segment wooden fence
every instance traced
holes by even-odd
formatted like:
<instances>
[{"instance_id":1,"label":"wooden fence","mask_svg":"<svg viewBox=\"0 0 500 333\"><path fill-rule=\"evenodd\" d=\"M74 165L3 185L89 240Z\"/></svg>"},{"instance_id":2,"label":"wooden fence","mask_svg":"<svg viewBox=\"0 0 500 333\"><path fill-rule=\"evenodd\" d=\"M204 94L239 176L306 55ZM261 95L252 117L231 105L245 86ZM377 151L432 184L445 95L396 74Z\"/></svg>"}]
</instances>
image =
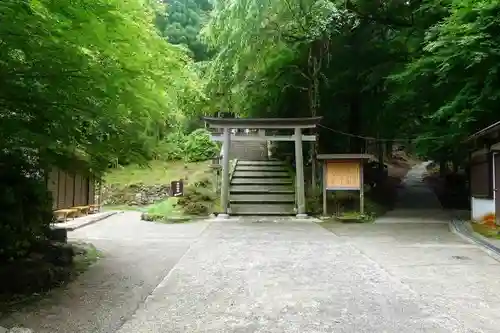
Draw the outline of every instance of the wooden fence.
<instances>
[{"instance_id":1,"label":"wooden fence","mask_svg":"<svg viewBox=\"0 0 500 333\"><path fill-rule=\"evenodd\" d=\"M96 198L98 183L95 177L77 174L75 174L55 168L48 173L47 178L47 187L52 194L53 198L53 210L70 208L70 207L91 205L96 203Z\"/></svg>"}]
</instances>

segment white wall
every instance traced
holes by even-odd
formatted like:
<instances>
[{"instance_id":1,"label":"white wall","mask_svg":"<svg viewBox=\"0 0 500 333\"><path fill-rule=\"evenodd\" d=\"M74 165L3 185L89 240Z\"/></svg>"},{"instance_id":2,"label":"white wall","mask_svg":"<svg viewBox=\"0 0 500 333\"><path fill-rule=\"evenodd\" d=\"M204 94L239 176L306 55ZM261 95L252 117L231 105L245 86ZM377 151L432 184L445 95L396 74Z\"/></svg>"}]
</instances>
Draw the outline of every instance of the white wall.
<instances>
[{"instance_id":1,"label":"white wall","mask_svg":"<svg viewBox=\"0 0 500 333\"><path fill-rule=\"evenodd\" d=\"M495 203L494 199L490 199L476 198L472 197L471 199L472 213L472 219L475 220L479 220L484 216L487 214L495 213Z\"/></svg>"}]
</instances>

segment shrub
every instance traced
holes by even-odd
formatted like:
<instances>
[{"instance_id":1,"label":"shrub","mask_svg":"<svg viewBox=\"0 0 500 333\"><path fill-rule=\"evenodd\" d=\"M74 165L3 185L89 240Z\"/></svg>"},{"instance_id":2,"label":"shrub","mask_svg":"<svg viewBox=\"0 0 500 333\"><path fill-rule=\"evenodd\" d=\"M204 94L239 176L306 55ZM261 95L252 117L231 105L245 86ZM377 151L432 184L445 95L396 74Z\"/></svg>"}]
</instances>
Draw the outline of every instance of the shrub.
<instances>
[{"instance_id":1,"label":"shrub","mask_svg":"<svg viewBox=\"0 0 500 333\"><path fill-rule=\"evenodd\" d=\"M155 159L161 159L170 161L173 160L178 160L182 159L184 155L184 150L185 136L181 131L176 131L168 134L157 146L154 150L154 155Z\"/></svg>"},{"instance_id":2,"label":"shrub","mask_svg":"<svg viewBox=\"0 0 500 333\"><path fill-rule=\"evenodd\" d=\"M29 164L28 160L22 160L22 156L5 156L0 156L0 201L2 208L0 212L0 263L18 258L25 257L30 251L31 247L45 237L53 217L51 203L51 198L39 169L35 166Z\"/></svg>"},{"instance_id":3,"label":"shrub","mask_svg":"<svg viewBox=\"0 0 500 333\"><path fill-rule=\"evenodd\" d=\"M187 162L196 162L210 159L218 153L219 149L217 144L211 140L209 131L203 129L198 129L186 135L180 131L171 132L160 142L154 150L154 155L155 159L161 159L169 161L174 160L179 160L183 159Z\"/></svg>"},{"instance_id":4,"label":"shrub","mask_svg":"<svg viewBox=\"0 0 500 333\"><path fill-rule=\"evenodd\" d=\"M218 145L210 139L210 133L205 129L199 129L190 133L186 138L184 145L184 157L185 161L189 162L193 162L202 161L210 159L218 153Z\"/></svg>"}]
</instances>

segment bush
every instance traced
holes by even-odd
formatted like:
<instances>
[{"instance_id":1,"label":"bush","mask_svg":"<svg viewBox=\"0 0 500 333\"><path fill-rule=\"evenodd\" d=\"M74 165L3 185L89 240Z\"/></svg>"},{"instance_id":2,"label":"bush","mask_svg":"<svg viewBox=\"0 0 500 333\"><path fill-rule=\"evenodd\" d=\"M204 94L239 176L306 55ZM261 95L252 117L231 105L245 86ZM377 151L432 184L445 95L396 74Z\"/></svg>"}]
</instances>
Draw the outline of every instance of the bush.
<instances>
[{"instance_id":1,"label":"bush","mask_svg":"<svg viewBox=\"0 0 500 333\"><path fill-rule=\"evenodd\" d=\"M169 161L178 160L182 159L184 155L184 150L185 136L181 131L169 133L158 145L154 150L154 155L155 159L161 159Z\"/></svg>"},{"instance_id":2,"label":"bush","mask_svg":"<svg viewBox=\"0 0 500 333\"><path fill-rule=\"evenodd\" d=\"M207 160L218 154L219 149L217 144L211 140L209 131L203 129L198 129L187 135L179 131L168 134L157 146L154 151L154 155L156 159L161 159L169 161L182 159L188 162L195 162Z\"/></svg>"},{"instance_id":3,"label":"bush","mask_svg":"<svg viewBox=\"0 0 500 333\"><path fill-rule=\"evenodd\" d=\"M211 191L203 187L189 186L185 189L184 197L179 197L178 204L182 209L186 215L207 215L213 208L215 200L215 197Z\"/></svg>"},{"instance_id":4,"label":"bush","mask_svg":"<svg viewBox=\"0 0 500 333\"><path fill-rule=\"evenodd\" d=\"M218 146L215 142L210 139L210 134L207 130L203 129L198 129L189 134L186 138L184 146L184 157L185 161L190 162L194 162L207 160L213 158L218 152Z\"/></svg>"},{"instance_id":5,"label":"bush","mask_svg":"<svg viewBox=\"0 0 500 333\"><path fill-rule=\"evenodd\" d=\"M22 156L0 156L0 201L2 208L0 212L0 263L24 257L29 253L32 246L45 238L53 218L50 193L48 192L42 175L37 167L28 163Z\"/></svg>"}]
</instances>

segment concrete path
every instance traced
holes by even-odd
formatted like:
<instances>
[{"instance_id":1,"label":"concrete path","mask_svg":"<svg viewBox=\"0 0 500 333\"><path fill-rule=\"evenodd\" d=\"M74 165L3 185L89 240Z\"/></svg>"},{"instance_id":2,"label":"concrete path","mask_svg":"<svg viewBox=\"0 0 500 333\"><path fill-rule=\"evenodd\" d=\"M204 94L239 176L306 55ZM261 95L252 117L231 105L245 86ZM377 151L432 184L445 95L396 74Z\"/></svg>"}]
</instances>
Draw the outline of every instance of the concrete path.
<instances>
[{"instance_id":1,"label":"concrete path","mask_svg":"<svg viewBox=\"0 0 500 333\"><path fill-rule=\"evenodd\" d=\"M213 223L139 309L120 329L118 333L169 332L189 333L206 332L350 332L354 333L475 332L498 332L497 324L500 319L500 282L495 278L500 272L500 265L474 246L464 242L449 232L444 225L415 226L399 225L336 225L332 229L338 236L313 223L265 223L235 222L231 223Z\"/></svg>"},{"instance_id":2,"label":"concrete path","mask_svg":"<svg viewBox=\"0 0 500 333\"><path fill-rule=\"evenodd\" d=\"M6 327L19 326L30 328L39 333L111 333L116 331L134 312L145 299L164 278L192 243L196 241L208 224L203 222L171 225L140 221L140 213L128 212L115 215L105 220L68 233L70 240L81 240L93 243L104 255L94 266L67 287L52 293L50 297L35 306L1 319L0 326Z\"/></svg>"},{"instance_id":3,"label":"concrete path","mask_svg":"<svg viewBox=\"0 0 500 333\"><path fill-rule=\"evenodd\" d=\"M325 332L372 333L407 333L423 332L436 333L497 332L500 319L500 264L475 246L465 242L450 232L445 224L328 224L323 227L311 222L290 222L284 219L271 222L248 219L168 225L140 221L137 213L125 213L73 232L70 236L91 241L105 252L106 257L65 290L57 293L34 310L17 313L0 323L28 327L39 333L67 332L88 333L197 333L201 332L304 333Z\"/></svg>"},{"instance_id":4,"label":"concrete path","mask_svg":"<svg viewBox=\"0 0 500 333\"><path fill-rule=\"evenodd\" d=\"M443 210L436 195L423 180L427 167L430 162L423 162L412 168L404 179L398 192L398 200L394 210L390 211L375 222L377 223L448 223L450 219L449 213Z\"/></svg>"},{"instance_id":5,"label":"concrete path","mask_svg":"<svg viewBox=\"0 0 500 333\"><path fill-rule=\"evenodd\" d=\"M421 322L421 327L412 329L408 327L400 332L478 332L488 333L498 332L498 324L500 320L500 280L496 278L500 272L500 263L487 255L483 250L450 232L446 224L403 224L385 224L357 225L335 224L330 228L340 239L356 249L373 263L373 269L383 271L386 277L393 281L391 289L405 291L405 299L412 304L416 304L410 322ZM398 304L395 303L387 303L380 305L388 311ZM384 331L387 332L398 332L395 328ZM376 329L372 332L384 332L383 329ZM399 321L397 312L394 320ZM406 312L403 307L400 312Z\"/></svg>"}]
</instances>

